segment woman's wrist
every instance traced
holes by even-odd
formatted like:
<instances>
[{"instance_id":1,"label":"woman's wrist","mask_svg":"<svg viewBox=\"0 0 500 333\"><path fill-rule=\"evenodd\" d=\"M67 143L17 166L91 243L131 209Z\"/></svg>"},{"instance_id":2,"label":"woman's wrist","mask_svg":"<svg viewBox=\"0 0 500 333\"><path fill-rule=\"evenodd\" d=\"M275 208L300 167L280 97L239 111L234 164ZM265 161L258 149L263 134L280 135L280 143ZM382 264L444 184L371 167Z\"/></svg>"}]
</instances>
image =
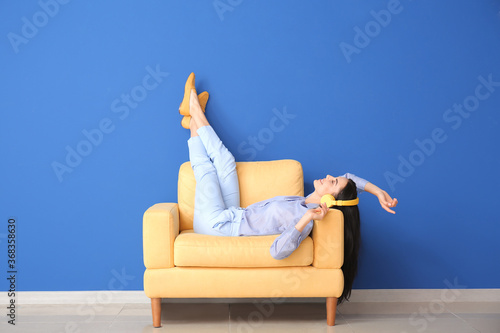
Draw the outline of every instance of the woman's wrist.
<instances>
[{"instance_id":1,"label":"woman's wrist","mask_svg":"<svg viewBox=\"0 0 500 333\"><path fill-rule=\"evenodd\" d=\"M295 226L296 229L300 232L302 232L306 225L312 220L310 211L307 211Z\"/></svg>"}]
</instances>

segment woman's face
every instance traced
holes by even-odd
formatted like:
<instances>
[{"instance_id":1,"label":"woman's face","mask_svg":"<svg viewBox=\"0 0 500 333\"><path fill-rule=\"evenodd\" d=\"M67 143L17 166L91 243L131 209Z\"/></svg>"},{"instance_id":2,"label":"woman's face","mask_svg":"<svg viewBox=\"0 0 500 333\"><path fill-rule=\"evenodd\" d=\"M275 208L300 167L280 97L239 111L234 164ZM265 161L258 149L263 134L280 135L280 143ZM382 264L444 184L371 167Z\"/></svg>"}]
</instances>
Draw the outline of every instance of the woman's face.
<instances>
[{"instance_id":1,"label":"woman's face","mask_svg":"<svg viewBox=\"0 0 500 333\"><path fill-rule=\"evenodd\" d=\"M321 196L328 194L332 194L335 198L339 192L347 185L348 179L344 177L334 177L328 174L325 178L316 180L315 179L313 183L315 191Z\"/></svg>"}]
</instances>

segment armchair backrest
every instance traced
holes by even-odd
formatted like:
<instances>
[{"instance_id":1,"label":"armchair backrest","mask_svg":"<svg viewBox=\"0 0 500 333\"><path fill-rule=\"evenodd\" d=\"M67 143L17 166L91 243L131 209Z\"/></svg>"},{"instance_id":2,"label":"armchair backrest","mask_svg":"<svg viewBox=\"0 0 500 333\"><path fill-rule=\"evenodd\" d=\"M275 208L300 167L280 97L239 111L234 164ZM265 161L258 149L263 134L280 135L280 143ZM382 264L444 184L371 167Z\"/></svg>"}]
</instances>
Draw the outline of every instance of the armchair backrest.
<instances>
[{"instance_id":1,"label":"armchair backrest","mask_svg":"<svg viewBox=\"0 0 500 333\"><path fill-rule=\"evenodd\" d=\"M240 207L246 207L251 204L277 196L285 195L294 196L304 196L304 187L303 172L301 164L297 161L293 160L273 160L275 161L253 162L237 162L237 169L240 191ZM178 185L178 197L180 226L180 230L193 229L194 202L196 183L190 162L186 162L181 165L179 172Z\"/></svg>"}]
</instances>

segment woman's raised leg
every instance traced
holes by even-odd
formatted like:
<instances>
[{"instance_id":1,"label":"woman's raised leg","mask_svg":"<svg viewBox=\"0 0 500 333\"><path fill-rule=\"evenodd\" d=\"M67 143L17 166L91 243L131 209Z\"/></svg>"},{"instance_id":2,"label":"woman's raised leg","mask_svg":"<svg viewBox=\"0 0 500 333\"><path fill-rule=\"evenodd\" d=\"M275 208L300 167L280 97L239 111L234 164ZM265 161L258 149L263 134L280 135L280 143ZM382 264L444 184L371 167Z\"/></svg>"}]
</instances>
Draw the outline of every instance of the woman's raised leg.
<instances>
[{"instance_id":1,"label":"woman's raised leg","mask_svg":"<svg viewBox=\"0 0 500 333\"><path fill-rule=\"evenodd\" d=\"M192 137L199 136L205 148L206 152L216 171L219 183L221 194L226 208L240 206L240 200L239 185L234 156L229 151L223 144L209 123L199 104L198 97L193 89L190 98L190 107L191 121L190 128Z\"/></svg>"},{"instance_id":2,"label":"woman's raised leg","mask_svg":"<svg viewBox=\"0 0 500 333\"><path fill-rule=\"evenodd\" d=\"M196 135L191 137L188 141L189 153L189 157L196 181L195 201L193 227L196 233L221 236L222 234L212 227L222 220L229 220L225 217L226 207L223 200L216 169L209 158L200 137Z\"/></svg>"}]
</instances>

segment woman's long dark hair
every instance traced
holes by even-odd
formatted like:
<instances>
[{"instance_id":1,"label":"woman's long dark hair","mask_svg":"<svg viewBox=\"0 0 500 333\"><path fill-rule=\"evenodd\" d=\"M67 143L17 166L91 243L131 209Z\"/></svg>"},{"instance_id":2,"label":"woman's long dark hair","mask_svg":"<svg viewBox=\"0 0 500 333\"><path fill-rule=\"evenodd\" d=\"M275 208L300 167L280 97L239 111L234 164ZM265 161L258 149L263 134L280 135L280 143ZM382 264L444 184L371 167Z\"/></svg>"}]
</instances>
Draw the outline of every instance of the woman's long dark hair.
<instances>
[{"instance_id":1,"label":"woman's long dark hair","mask_svg":"<svg viewBox=\"0 0 500 333\"><path fill-rule=\"evenodd\" d=\"M344 218L344 259L343 266L341 267L344 277L344 287L343 292L338 301L339 304L346 300L348 300L350 296L354 279L357 275L358 261L358 256L361 242L360 229L360 216L358 206L333 206L332 208L342 211ZM337 194L336 199L339 200L349 200L357 198L357 192L356 185L353 181L349 179L347 184L344 189Z\"/></svg>"}]
</instances>

